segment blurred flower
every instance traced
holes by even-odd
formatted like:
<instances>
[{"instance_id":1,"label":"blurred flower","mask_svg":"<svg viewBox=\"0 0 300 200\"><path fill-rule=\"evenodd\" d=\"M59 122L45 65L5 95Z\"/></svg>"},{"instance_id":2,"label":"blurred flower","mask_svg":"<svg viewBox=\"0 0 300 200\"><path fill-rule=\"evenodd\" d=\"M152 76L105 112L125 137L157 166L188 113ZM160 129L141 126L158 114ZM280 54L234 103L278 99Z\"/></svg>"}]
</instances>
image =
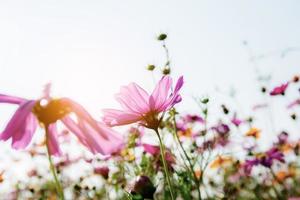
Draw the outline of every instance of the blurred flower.
<instances>
[{"instance_id":1,"label":"blurred flower","mask_svg":"<svg viewBox=\"0 0 300 200\"><path fill-rule=\"evenodd\" d=\"M120 103L124 110L108 109L103 109L104 115L103 120L107 125L113 126L129 124L137 122L141 122L142 125L148 128L157 129L161 120L157 116L162 112L166 111L181 101L181 96L179 95L179 91L183 84L183 77L180 77L177 82L174 91L170 94L169 94L172 84L172 79L168 76L163 76L150 96L145 90L144 90L136 84L132 83L129 85L121 88L121 92L116 95L116 100Z\"/></svg>"},{"instance_id":2,"label":"blurred flower","mask_svg":"<svg viewBox=\"0 0 300 200\"><path fill-rule=\"evenodd\" d=\"M272 148L266 152L261 154L257 154L256 157L250 160L246 160L243 166L244 172L248 175L250 174L253 167L254 166L259 165L259 164L270 169L273 164L274 161L276 160L283 163L285 162L284 159L284 155L276 148Z\"/></svg>"},{"instance_id":3,"label":"blurred flower","mask_svg":"<svg viewBox=\"0 0 300 200\"><path fill-rule=\"evenodd\" d=\"M259 159L256 158L251 160L246 160L244 164L242 165L245 173L246 175L250 175L251 172L253 167L259 164L260 163Z\"/></svg>"},{"instance_id":4,"label":"blurred flower","mask_svg":"<svg viewBox=\"0 0 300 200\"><path fill-rule=\"evenodd\" d=\"M139 194L141 195L143 199L153 199L153 196L156 190L156 189L153 184L149 177L145 176L140 176L135 183L132 191L130 192L133 194Z\"/></svg>"},{"instance_id":5,"label":"blurred flower","mask_svg":"<svg viewBox=\"0 0 300 200\"><path fill-rule=\"evenodd\" d=\"M94 168L94 172L95 174L99 174L99 175L103 176L104 179L107 179L109 175L109 168L105 166L101 167L96 167Z\"/></svg>"},{"instance_id":6,"label":"blurred flower","mask_svg":"<svg viewBox=\"0 0 300 200\"><path fill-rule=\"evenodd\" d=\"M243 120L242 120L238 118L237 119L237 114L235 113L232 119L231 120L231 121L234 125L238 127L239 125L243 123Z\"/></svg>"},{"instance_id":7,"label":"blurred flower","mask_svg":"<svg viewBox=\"0 0 300 200\"><path fill-rule=\"evenodd\" d=\"M192 129L193 128L188 128L184 130L179 130L178 133L179 137L188 137L189 138L193 136L194 135Z\"/></svg>"},{"instance_id":8,"label":"blurred flower","mask_svg":"<svg viewBox=\"0 0 300 200\"><path fill-rule=\"evenodd\" d=\"M246 136L253 137L257 139L260 137L261 130L258 129L254 127L250 128L246 133Z\"/></svg>"},{"instance_id":9,"label":"blurred flower","mask_svg":"<svg viewBox=\"0 0 300 200\"><path fill-rule=\"evenodd\" d=\"M272 165L274 160L275 160L279 161L283 163L285 162L284 159L284 155L278 150L280 149L273 147L275 148L272 148L266 152L264 156L260 159L260 164L261 164L266 167L270 168Z\"/></svg>"},{"instance_id":10,"label":"blurred flower","mask_svg":"<svg viewBox=\"0 0 300 200\"><path fill-rule=\"evenodd\" d=\"M223 135L228 134L230 130L229 126L223 123L219 123L218 125L211 128L211 129L215 131L219 134Z\"/></svg>"},{"instance_id":11,"label":"blurred flower","mask_svg":"<svg viewBox=\"0 0 300 200\"><path fill-rule=\"evenodd\" d=\"M201 178L202 172L201 170L197 170L196 169L195 174L198 180L199 179Z\"/></svg>"},{"instance_id":12,"label":"blurred flower","mask_svg":"<svg viewBox=\"0 0 300 200\"><path fill-rule=\"evenodd\" d=\"M211 163L210 168L214 169L217 168L224 167L229 164L231 164L233 161L232 157L226 156L217 156L217 158Z\"/></svg>"},{"instance_id":13,"label":"blurred flower","mask_svg":"<svg viewBox=\"0 0 300 200\"><path fill-rule=\"evenodd\" d=\"M287 142L288 138L288 133L284 131L282 131L278 136L278 142L279 144L283 144Z\"/></svg>"},{"instance_id":14,"label":"blurred flower","mask_svg":"<svg viewBox=\"0 0 300 200\"><path fill-rule=\"evenodd\" d=\"M198 115L194 115L188 114L183 117L183 121L187 123L196 123L194 122L204 123L204 119Z\"/></svg>"},{"instance_id":15,"label":"blurred flower","mask_svg":"<svg viewBox=\"0 0 300 200\"><path fill-rule=\"evenodd\" d=\"M134 161L136 158L133 151L131 150L133 149L131 149L125 148L127 149L123 149L120 153L120 154L124 160L129 161Z\"/></svg>"},{"instance_id":16,"label":"blurred flower","mask_svg":"<svg viewBox=\"0 0 300 200\"><path fill-rule=\"evenodd\" d=\"M56 121L61 121L69 130L75 134L81 143L87 147L90 151L94 153L109 154L118 150L123 144L123 142L120 135L111 129L100 123L97 123L83 107L72 100L67 98L53 99L46 93L42 98L35 100L29 100L17 97L9 96L0 94L0 103L17 104L19 107L7 125L5 129L0 135L0 139L5 141L12 138L12 147L15 149L23 149L28 146L39 123L45 128L47 128L46 142L51 155L57 156L62 154L58 143L58 133L56 125ZM76 121L73 120L71 116L76 116Z\"/></svg>"},{"instance_id":17,"label":"blurred flower","mask_svg":"<svg viewBox=\"0 0 300 200\"><path fill-rule=\"evenodd\" d=\"M153 156L160 154L160 150L159 146L147 144L142 144L143 147L145 152L146 152L152 155Z\"/></svg>"},{"instance_id":18,"label":"blurred flower","mask_svg":"<svg viewBox=\"0 0 300 200\"><path fill-rule=\"evenodd\" d=\"M274 88L270 93L271 96L280 95L284 95L287 88L289 84L289 82L286 83Z\"/></svg>"},{"instance_id":19,"label":"blurred flower","mask_svg":"<svg viewBox=\"0 0 300 200\"><path fill-rule=\"evenodd\" d=\"M297 99L295 100L288 105L287 108L290 109L296 107L294 106L299 106L300 104L300 99Z\"/></svg>"}]
</instances>

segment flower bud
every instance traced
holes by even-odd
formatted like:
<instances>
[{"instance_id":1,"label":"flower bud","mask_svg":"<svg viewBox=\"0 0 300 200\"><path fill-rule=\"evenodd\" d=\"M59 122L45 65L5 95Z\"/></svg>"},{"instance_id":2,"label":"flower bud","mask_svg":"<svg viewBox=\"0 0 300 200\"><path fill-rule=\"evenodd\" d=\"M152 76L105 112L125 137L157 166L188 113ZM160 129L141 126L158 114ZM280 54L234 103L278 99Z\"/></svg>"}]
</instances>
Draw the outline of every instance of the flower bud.
<instances>
[{"instance_id":1,"label":"flower bud","mask_svg":"<svg viewBox=\"0 0 300 200\"><path fill-rule=\"evenodd\" d=\"M153 194L154 194L156 189L151 181L149 177L145 176L140 176L136 182L135 181L134 187L132 192L134 192L141 195L144 199L153 199Z\"/></svg>"},{"instance_id":2,"label":"flower bud","mask_svg":"<svg viewBox=\"0 0 300 200\"><path fill-rule=\"evenodd\" d=\"M147 66L147 70L152 71L155 69L155 65L150 64L150 65Z\"/></svg>"},{"instance_id":3,"label":"flower bud","mask_svg":"<svg viewBox=\"0 0 300 200\"><path fill-rule=\"evenodd\" d=\"M162 41L163 41L167 38L167 34L161 33L163 34L160 34L157 38L157 40Z\"/></svg>"},{"instance_id":4,"label":"flower bud","mask_svg":"<svg viewBox=\"0 0 300 200\"><path fill-rule=\"evenodd\" d=\"M165 67L162 71L163 75L167 75L171 73L171 71L170 67L166 66L168 67Z\"/></svg>"}]
</instances>

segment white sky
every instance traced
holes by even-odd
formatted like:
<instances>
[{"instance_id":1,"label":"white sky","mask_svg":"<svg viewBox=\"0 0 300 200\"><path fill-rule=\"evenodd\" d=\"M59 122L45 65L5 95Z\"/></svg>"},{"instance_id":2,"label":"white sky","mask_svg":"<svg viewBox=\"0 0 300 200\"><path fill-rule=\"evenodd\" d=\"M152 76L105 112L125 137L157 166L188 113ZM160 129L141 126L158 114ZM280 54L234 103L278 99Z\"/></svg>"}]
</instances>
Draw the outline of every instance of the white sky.
<instances>
[{"instance_id":1,"label":"white sky","mask_svg":"<svg viewBox=\"0 0 300 200\"><path fill-rule=\"evenodd\" d=\"M259 54L282 50L288 47L300 46L300 1L253 0L249 1L215 1L211 0L203 1L198 0L192 1L161 1L157 0L147 1L134 0L120 1L60 1L18 1L0 1L0 92L30 98L39 97L44 84L50 81L54 84L53 93L60 96L72 97L87 107L95 114L100 116L100 109L116 105L112 96L118 91L120 86L133 81L139 83L149 89L153 87L152 78L144 68L148 64L162 65L164 60L164 52L154 37L161 32L166 32L170 35L167 41L171 56L174 76L185 75L184 102L186 109L195 108L190 97L194 95L212 94L216 85L227 92L230 86L234 86L240 92L239 103L246 107L259 100L253 65L249 61L249 56L246 49L242 44L244 40L248 41L254 54ZM294 73L299 72L300 52L292 52L284 58L277 56L267 58L258 63L261 72L268 73L272 72L274 79L271 83L275 85L291 78ZM8 119L6 106L1 105L0 110L4 115L0 116L0 128ZM220 97L214 102L226 100Z\"/></svg>"}]
</instances>

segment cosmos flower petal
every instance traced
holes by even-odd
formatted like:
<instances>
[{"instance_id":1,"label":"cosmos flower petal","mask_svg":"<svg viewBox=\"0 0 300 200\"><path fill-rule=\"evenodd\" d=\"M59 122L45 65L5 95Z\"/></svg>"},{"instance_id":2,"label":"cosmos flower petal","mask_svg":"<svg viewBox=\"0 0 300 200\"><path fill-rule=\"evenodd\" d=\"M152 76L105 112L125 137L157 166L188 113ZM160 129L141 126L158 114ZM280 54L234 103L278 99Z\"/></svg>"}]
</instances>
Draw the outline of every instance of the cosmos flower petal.
<instances>
[{"instance_id":1,"label":"cosmos flower petal","mask_svg":"<svg viewBox=\"0 0 300 200\"><path fill-rule=\"evenodd\" d=\"M280 95L284 95L285 92L289 84L289 82L288 82L286 83L285 83L281 85L274 88L270 93L271 96Z\"/></svg>"},{"instance_id":2,"label":"cosmos flower petal","mask_svg":"<svg viewBox=\"0 0 300 200\"><path fill-rule=\"evenodd\" d=\"M123 108L123 109L134 112L141 113L147 112L149 110L148 107L148 101L149 97L148 93L135 83L132 83L127 86L121 87L121 91L116 96L117 101L120 103Z\"/></svg>"},{"instance_id":3,"label":"cosmos flower petal","mask_svg":"<svg viewBox=\"0 0 300 200\"><path fill-rule=\"evenodd\" d=\"M104 114L103 120L107 125L112 126L124 125L136 122L140 120L141 120L141 116L137 114L114 109L105 109L103 110L102 110Z\"/></svg>"},{"instance_id":4,"label":"cosmos flower petal","mask_svg":"<svg viewBox=\"0 0 300 200\"><path fill-rule=\"evenodd\" d=\"M160 111L164 111L171 108L172 107L176 104L180 102L181 102L182 99L180 95L179 96L179 91L183 85L184 81L183 80L183 76L181 76L177 81L174 91L170 96L158 109Z\"/></svg>"},{"instance_id":5,"label":"cosmos flower petal","mask_svg":"<svg viewBox=\"0 0 300 200\"><path fill-rule=\"evenodd\" d=\"M151 103L151 109L156 110L162 106L165 102L168 97L169 90L171 89L172 83L172 78L169 76L163 76L162 78L156 86L154 90L151 95L151 96L155 101Z\"/></svg>"},{"instance_id":6,"label":"cosmos flower petal","mask_svg":"<svg viewBox=\"0 0 300 200\"><path fill-rule=\"evenodd\" d=\"M117 95L117 99L121 104L124 110L107 109L103 110L104 115L103 120L107 125L111 126L124 125L139 122L149 128L154 128L158 123L157 118L160 113L165 111L173 106L177 103L181 101L181 96L179 95L179 91L183 84L183 77L180 77L178 80L173 93L169 94L172 84L172 80L170 76L163 76L155 88L150 96L141 88L136 84L133 83L126 87L122 87L121 92Z\"/></svg>"},{"instance_id":7,"label":"cosmos flower petal","mask_svg":"<svg viewBox=\"0 0 300 200\"><path fill-rule=\"evenodd\" d=\"M95 153L96 152L94 148L88 142L85 134L78 125L73 119L67 116L68 117L65 117L61 120L68 130L69 129L72 133L76 134L75 135L81 143L85 146L93 153Z\"/></svg>"},{"instance_id":8,"label":"cosmos flower petal","mask_svg":"<svg viewBox=\"0 0 300 200\"><path fill-rule=\"evenodd\" d=\"M25 123L23 121L23 123L17 131L12 137L12 147L16 149L22 149L26 148L31 141L34 133L37 127L38 123L36 118L31 112L27 117Z\"/></svg>"},{"instance_id":9,"label":"cosmos flower petal","mask_svg":"<svg viewBox=\"0 0 300 200\"><path fill-rule=\"evenodd\" d=\"M56 124L50 124L48 128L47 143L48 148L49 146L49 151L50 155L59 156L61 156L62 155L61 150L59 146L58 139L58 134Z\"/></svg>"},{"instance_id":10,"label":"cosmos flower petal","mask_svg":"<svg viewBox=\"0 0 300 200\"><path fill-rule=\"evenodd\" d=\"M20 138L20 136L16 136L14 135L23 134L18 132L23 131L24 131L25 127L25 122L27 121L27 117L31 114L32 109L35 104L35 101L27 101L20 105L20 106L14 114L10 121L8 123L6 127L2 133L1 132L0 139L3 140L7 140L10 138L15 138L13 137Z\"/></svg>"},{"instance_id":11,"label":"cosmos flower petal","mask_svg":"<svg viewBox=\"0 0 300 200\"><path fill-rule=\"evenodd\" d=\"M0 94L0 103L5 103L16 104L20 104L25 102L26 101L28 100L22 98L11 96Z\"/></svg>"},{"instance_id":12,"label":"cosmos flower petal","mask_svg":"<svg viewBox=\"0 0 300 200\"><path fill-rule=\"evenodd\" d=\"M145 152L146 152L154 156L157 155L159 155L160 151L160 150L159 146L155 145L147 144L146 143L142 144L143 147Z\"/></svg>"},{"instance_id":13,"label":"cosmos flower petal","mask_svg":"<svg viewBox=\"0 0 300 200\"><path fill-rule=\"evenodd\" d=\"M92 146L96 152L97 153L99 153L103 155L109 155L118 151L123 147L123 140L120 139L122 138L117 138L117 133L113 130L107 127L103 124L102 123L100 127L100 122L98 125L102 132L102 134L100 134L89 124L79 120L79 124L81 128L84 132L86 137L86 141ZM106 134L106 138L103 137L104 134ZM109 135L112 134L111 136Z\"/></svg>"},{"instance_id":14,"label":"cosmos flower petal","mask_svg":"<svg viewBox=\"0 0 300 200\"><path fill-rule=\"evenodd\" d=\"M101 134L102 134L101 130L100 130L96 120L86 111L84 107L72 100L71 99L63 98L63 100L68 102L71 106L72 112L74 112L76 114L77 118L79 118L84 121L88 123L96 130ZM101 136L105 137L107 136L103 135Z\"/></svg>"}]
</instances>

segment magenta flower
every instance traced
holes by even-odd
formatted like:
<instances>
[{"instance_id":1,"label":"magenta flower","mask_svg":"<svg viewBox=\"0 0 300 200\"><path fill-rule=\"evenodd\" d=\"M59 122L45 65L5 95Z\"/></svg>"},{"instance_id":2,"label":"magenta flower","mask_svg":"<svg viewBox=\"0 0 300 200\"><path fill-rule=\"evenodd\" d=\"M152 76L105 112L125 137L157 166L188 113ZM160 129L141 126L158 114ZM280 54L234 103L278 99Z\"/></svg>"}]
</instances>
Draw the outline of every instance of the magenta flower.
<instances>
[{"instance_id":1,"label":"magenta flower","mask_svg":"<svg viewBox=\"0 0 300 200\"><path fill-rule=\"evenodd\" d=\"M203 123L205 122L203 118L201 116L188 114L184 117L183 116L183 121L187 123L192 123L196 122Z\"/></svg>"},{"instance_id":2,"label":"magenta flower","mask_svg":"<svg viewBox=\"0 0 300 200\"><path fill-rule=\"evenodd\" d=\"M123 145L123 141L120 135L110 128L103 124L95 121L87 111L80 105L72 100L67 98L51 99L47 93L43 98L35 100L29 100L17 97L9 96L0 94L0 103L4 103L15 104L19 106L11 119L8 123L5 129L0 135L0 139L5 141L11 138L12 140L12 147L15 149L23 149L27 147L32 139L38 125L42 125L47 130L46 141L46 145L48 146L50 155L61 156L61 150L58 144L58 139L57 122L60 121L65 125L65 127L75 134L80 142L84 145L93 153L110 154L120 149Z\"/></svg>"},{"instance_id":3,"label":"magenta flower","mask_svg":"<svg viewBox=\"0 0 300 200\"><path fill-rule=\"evenodd\" d=\"M251 172L253 167L257 165L261 165L267 168L271 168L275 160L283 163L285 162L284 157L284 156L278 149L273 147L271 149L264 153L264 155L260 157L257 157L251 160L246 160L243 166L243 168L246 174L249 175Z\"/></svg>"},{"instance_id":4,"label":"magenta flower","mask_svg":"<svg viewBox=\"0 0 300 200\"><path fill-rule=\"evenodd\" d=\"M179 95L179 91L183 84L183 77L180 77L177 82L174 91L170 92L172 84L172 79L168 76L163 76L150 96L146 91L136 84L132 83L127 86L121 88L120 93L116 95L116 98L124 110L108 109L103 110L104 114L103 121L107 124L111 126L124 125L139 122L144 126L148 128L155 129L157 128L160 122L158 115L162 112L166 111L181 101L181 96Z\"/></svg>"},{"instance_id":5,"label":"magenta flower","mask_svg":"<svg viewBox=\"0 0 300 200\"><path fill-rule=\"evenodd\" d=\"M231 121L234 125L238 127L239 125L243 123L243 120L242 120L238 118L237 119L237 114L235 113L232 119L231 120Z\"/></svg>"},{"instance_id":6,"label":"magenta flower","mask_svg":"<svg viewBox=\"0 0 300 200\"><path fill-rule=\"evenodd\" d=\"M271 96L280 95L284 95L287 88L289 84L289 82L286 83L274 88L270 93Z\"/></svg>"},{"instance_id":7,"label":"magenta flower","mask_svg":"<svg viewBox=\"0 0 300 200\"><path fill-rule=\"evenodd\" d=\"M160 154L160 150L159 146L147 144L145 143L141 145L143 146L145 152L146 152L152 155L153 156L158 155Z\"/></svg>"}]
</instances>

